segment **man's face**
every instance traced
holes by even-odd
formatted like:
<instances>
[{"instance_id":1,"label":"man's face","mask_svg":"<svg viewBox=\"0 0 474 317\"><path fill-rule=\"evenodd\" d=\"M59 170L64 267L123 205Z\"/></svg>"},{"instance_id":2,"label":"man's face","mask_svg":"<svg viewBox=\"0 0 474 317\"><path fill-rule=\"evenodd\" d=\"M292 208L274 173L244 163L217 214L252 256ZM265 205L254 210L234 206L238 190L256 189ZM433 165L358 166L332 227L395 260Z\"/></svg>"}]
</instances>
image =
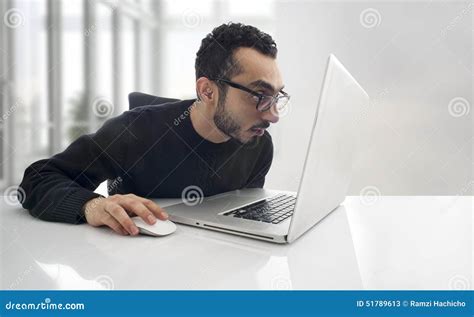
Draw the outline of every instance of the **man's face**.
<instances>
[{"instance_id":1,"label":"man's face","mask_svg":"<svg viewBox=\"0 0 474 317\"><path fill-rule=\"evenodd\" d=\"M265 130L270 124L278 122L278 113L275 107L265 112L261 112L256 109L256 98L251 94L242 90L231 87L227 85L227 91L225 99L219 96L217 108L214 117L214 121L217 127L225 134L232 137L242 143L246 143L251 141L256 137L262 136ZM241 72L228 80L237 83L250 89L256 92L268 95L276 95L283 87L282 79L275 59L264 55L252 48L240 48L234 52L234 61L238 62Z\"/></svg>"}]
</instances>

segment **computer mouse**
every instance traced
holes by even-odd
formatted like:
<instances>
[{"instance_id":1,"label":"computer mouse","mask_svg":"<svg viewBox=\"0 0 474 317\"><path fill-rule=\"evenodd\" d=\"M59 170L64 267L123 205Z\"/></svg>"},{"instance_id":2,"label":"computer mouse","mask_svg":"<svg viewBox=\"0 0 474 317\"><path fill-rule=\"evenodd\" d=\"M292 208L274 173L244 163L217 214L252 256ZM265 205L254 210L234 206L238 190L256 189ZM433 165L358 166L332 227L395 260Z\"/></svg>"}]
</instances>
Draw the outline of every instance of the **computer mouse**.
<instances>
[{"instance_id":1,"label":"computer mouse","mask_svg":"<svg viewBox=\"0 0 474 317\"><path fill-rule=\"evenodd\" d=\"M154 225L151 225L145 222L142 218L138 217L133 217L132 219L138 228L140 233L145 235L156 236L163 236L168 235L174 232L177 228L175 224L169 220L162 220L158 219Z\"/></svg>"}]
</instances>

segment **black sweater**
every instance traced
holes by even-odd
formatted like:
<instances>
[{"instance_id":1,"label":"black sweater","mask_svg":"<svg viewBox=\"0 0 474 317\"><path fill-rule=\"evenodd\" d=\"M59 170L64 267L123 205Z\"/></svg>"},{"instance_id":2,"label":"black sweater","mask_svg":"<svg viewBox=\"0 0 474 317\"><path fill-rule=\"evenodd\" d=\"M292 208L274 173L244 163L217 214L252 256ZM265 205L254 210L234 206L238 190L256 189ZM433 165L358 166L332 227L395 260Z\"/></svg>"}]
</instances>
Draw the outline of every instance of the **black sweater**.
<instances>
[{"instance_id":1,"label":"black sweater","mask_svg":"<svg viewBox=\"0 0 474 317\"><path fill-rule=\"evenodd\" d=\"M232 139L226 142L218 144L203 139L193 128L189 115L189 108L195 100L186 100L168 104L138 107L109 120L95 133L81 136L64 151L49 158L37 161L27 168L20 186L26 195L22 205L34 216L44 220L72 223L80 223L85 222L83 206L87 201L100 195L93 192L102 181L109 179L108 190L110 194L118 194L132 193L143 197L158 198L177 198L182 196L183 190L197 186L205 196L242 188L263 187L265 177L271 165L273 154L272 140L268 132L247 144L243 145Z\"/></svg>"}]
</instances>

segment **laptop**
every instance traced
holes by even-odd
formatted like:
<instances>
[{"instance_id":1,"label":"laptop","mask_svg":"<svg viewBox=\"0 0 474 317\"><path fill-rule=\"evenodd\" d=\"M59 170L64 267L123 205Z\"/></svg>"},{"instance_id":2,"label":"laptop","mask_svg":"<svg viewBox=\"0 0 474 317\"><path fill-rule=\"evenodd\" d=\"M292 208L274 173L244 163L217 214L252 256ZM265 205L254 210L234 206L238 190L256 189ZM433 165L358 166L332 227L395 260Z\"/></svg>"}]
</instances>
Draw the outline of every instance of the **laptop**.
<instances>
[{"instance_id":1,"label":"laptop","mask_svg":"<svg viewBox=\"0 0 474 317\"><path fill-rule=\"evenodd\" d=\"M318 106L315 116L302 174L297 192L293 192L260 188L241 189L199 199L199 204L186 202L188 201L166 207L169 218L173 222L276 243L291 243L297 239L327 216L343 202L347 194L351 180L353 163L361 149L358 145L358 135L360 120L369 104L369 96L335 56L331 54L328 59Z\"/></svg>"}]
</instances>

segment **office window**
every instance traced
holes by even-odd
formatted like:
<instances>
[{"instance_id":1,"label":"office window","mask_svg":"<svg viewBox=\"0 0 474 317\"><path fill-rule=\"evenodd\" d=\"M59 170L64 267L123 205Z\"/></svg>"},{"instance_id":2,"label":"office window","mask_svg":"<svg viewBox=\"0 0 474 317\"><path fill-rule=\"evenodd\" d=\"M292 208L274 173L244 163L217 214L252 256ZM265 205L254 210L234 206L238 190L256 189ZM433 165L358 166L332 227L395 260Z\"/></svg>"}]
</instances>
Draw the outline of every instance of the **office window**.
<instances>
[{"instance_id":1,"label":"office window","mask_svg":"<svg viewBox=\"0 0 474 317\"><path fill-rule=\"evenodd\" d=\"M230 17L254 17L258 18L261 17L270 18L274 16L274 0L261 0L257 1L253 0L232 0L228 2L228 12Z\"/></svg>"},{"instance_id":2,"label":"office window","mask_svg":"<svg viewBox=\"0 0 474 317\"><path fill-rule=\"evenodd\" d=\"M87 112L84 111L85 103L84 68L84 37L94 30L84 27L84 6L82 1L73 0L66 3L62 3L61 10L62 31L61 50L62 60L60 64L62 71L62 102L61 100L63 122L61 134L61 144L62 148L81 135L87 132Z\"/></svg>"},{"instance_id":3,"label":"office window","mask_svg":"<svg viewBox=\"0 0 474 317\"><path fill-rule=\"evenodd\" d=\"M11 8L15 8L21 15L22 23L14 27L7 27L6 31L13 37L13 46L4 48L10 51L6 54L14 54L14 65L8 66L13 74L14 81L9 83L5 91L9 96L9 107L11 114L5 121L12 133L11 138L6 146L7 150L2 160L3 165L12 173L12 182L18 182L23 174L23 171L30 162L45 156L48 152L48 131L52 119L48 116L47 95L47 83L46 16L46 5L44 1L11 1Z\"/></svg>"},{"instance_id":4,"label":"office window","mask_svg":"<svg viewBox=\"0 0 474 317\"><path fill-rule=\"evenodd\" d=\"M128 94L134 90L171 97L190 98L195 97L194 58L202 38L216 26L227 21L229 16L238 21L253 24L269 32L274 29L275 24L268 12L272 12L273 0L267 0L253 4L215 0L194 1L146 0L109 1L105 0L11 0L0 4L3 9L16 8L21 13L22 25L13 29L2 24L2 47L7 55L15 57L11 66L12 81L2 86L2 113L8 113L9 108L15 108L7 119L0 122L0 186L11 186L20 182L26 167L34 161L48 157L62 150L81 134L95 132L105 120L128 109ZM113 107L112 111L106 110L106 116L94 112L94 102L96 98ZM7 59L2 55L2 77L6 67ZM7 38L12 40L12 46L6 46Z\"/></svg>"},{"instance_id":5,"label":"office window","mask_svg":"<svg viewBox=\"0 0 474 317\"><path fill-rule=\"evenodd\" d=\"M163 3L163 16L169 18L175 18L183 20L183 22L191 25L201 23L201 19L210 18L214 13L214 11L217 1L213 0L203 0L199 1L187 0L164 0Z\"/></svg>"},{"instance_id":6,"label":"office window","mask_svg":"<svg viewBox=\"0 0 474 317\"><path fill-rule=\"evenodd\" d=\"M64 148L81 134L93 132L107 119L128 109L128 93L142 88L153 94L156 88L152 80L153 63L158 63L151 52L156 20L153 12L156 2L149 0L132 1L78 0L11 0L0 4L3 13L14 7L22 23L11 27L3 22L1 26L2 48L1 56L2 66L0 74L2 82L10 77L14 80L1 85L2 117L0 124L0 186L4 188L19 183L26 167L34 161L51 156ZM91 102L96 98L102 98L115 105L115 111L104 117L94 116Z\"/></svg>"},{"instance_id":7,"label":"office window","mask_svg":"<svg viewBox=\"0 0 474 317\"><path fill-rule=\"evenodd\" d=\"M97 48L96 49L97 66L96 71L92 75L97 76L98 80L96 81L97 95L102 97L111 102L113 99L113 50L112 45L113 41L112 34L112 8L103 4L98 3L96 7L97 11L97 26L95 30Z\"/></svg>"},{"instance_id":8,"label":"office window","mask_svg":"<svg viewBox=\"0 0 474 317\"><path fill-rule=\"evenodd\" d=\"M136 73L137 73L135 56L136 42L133 20L127 17L122 17L120 33L121 38L120 41L121 58L120 65L122 69L121 78L122 84L120 97L116 102L117 111L120 113L128 109L128 94L131 92L136 90Z\"/></svg>"},{"instance_id":9,"label":"office window","mask_svg":"<svg viewBox=\"0 0 474 317\"><path fill-rule=\"evenodd\" d=\"M169 30L164 35L164 50L163 59L167 62L163 64L163 70L166 80L163 81L163 95L168 97L182 99L195 97L195 75L194 66L195 54L200 45L201 38L203 33L198 31Z\"/></svg>"},{"instance_id":10,"label":"office window","mask_svg":"<svg viewBox=\"0 0 474 317\"><path fill-rule=\"evenodd\" d=\"M156 60L152 45L153 37L153 29L150 27L140 22L135 26L139 28L138 34L139 38L139 43L137 44L138 54L139 59L137 69L139 68L139 77L137 80L137 86L136 88L140 91L151 94L154 93L154 88L152 80L153 80L152 75L153 71L151 66Z\"/></svg>"},{"instance_id":11,"label":"office window","mask_svg":"<svg viewBox=\"0 0 474 317\"><path fill-rule=\"evenodd\" d=\"M4 131L3 124L0 124L0 158L4 158L4 135L5 137ZM3 160L1 165L0 163L0 184L3 184L5 175L4 170L5 164L3 164ZM3 109L3 102L1 103L2 107L1 112L3 114L5 113Z\"/></svg>"},{"instance_id":12,"label":"office window","mask_svg":"<svg viewBox=\"0 0 474 317\"><path fill-rule=\"evenodd\" d=\"M153 10L153 2L157 0L140 0L139 2L144 10L148 12L152 12Z\"/></svg>"},{"instance_id":13,"label":"office window","mask_svg":"<svg viewBox=\"0 0 474 317\"><path fill-rule=\"evenodd\" d=\"M218 25L229 22L229 16L232 17L232 22L239 22L251 24L271 34L275 28L275 22L273 16L274 0L254 1L248 1L242 4L238 1L223 1L219 0L199 1L176 1L168 0L163 2L163 23L159 25L163 31L163 59L161 63L163 71L161 91L164 96L179 98L195 98L195 72L194 67L195 55L200 46L202 39Z\"/></svg>"},{"instance_id":14,"label":"office window","mask_svg":"<svg viewBox=\"0 0 474 317\"><path fill-rule=\"evenodd\" d=\"M115 82L121 79L114 77L114 60L115 56L114 47L114 34L113 17L116 7L103 3L98 2L91 6L91 10L94 14L94 18L91 22L93 26L92 33L93 40L88 48L91 58L90 64L91 69L89 74L86 74L86 80L92 80L93 85L90 92L88 107L88 115L90 132L94 132L108 119L114 115L113 109L114 93L114 89L120 89L114 86Z\"/></svg>"}]
</instances>

